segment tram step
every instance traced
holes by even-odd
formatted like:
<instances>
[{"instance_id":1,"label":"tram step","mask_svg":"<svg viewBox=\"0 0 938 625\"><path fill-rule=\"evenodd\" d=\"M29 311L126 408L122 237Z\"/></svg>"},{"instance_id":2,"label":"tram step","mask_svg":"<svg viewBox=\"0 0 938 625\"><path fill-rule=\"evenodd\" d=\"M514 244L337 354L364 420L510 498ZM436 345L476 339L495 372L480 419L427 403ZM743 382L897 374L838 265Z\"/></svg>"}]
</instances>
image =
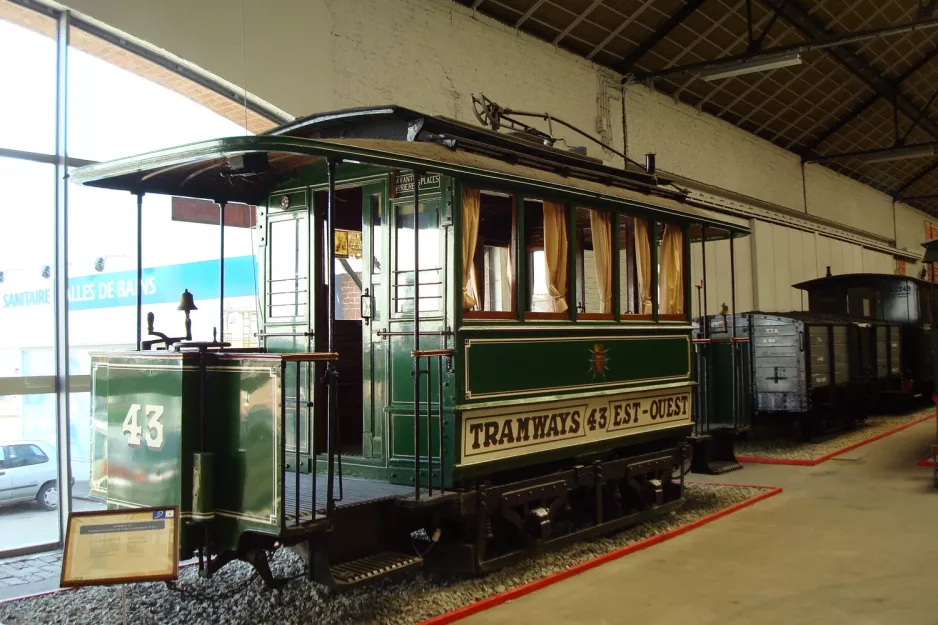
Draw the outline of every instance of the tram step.
<instances>
[{"instance_id":1,"label":"tram step","mask_svg":"<svg viewBox=\"0 0 938 625\"><path fill-rule=\"evenodd\" d=\"M329 567L338 587L348 587L375 580L379 578L420 568L424 562L421 557L408 554L393 552L382 552Z\"/></svg>"},{"instance_id":2,"label":"tram step","mask_svg":"<svg viewBox=\"0 0 938 625\"><path fill-rule=\"evenodd\" d=\"M719 474L726 473L731 471L743 469L743 465L741 463L734 461L710 461L708 465L713 474Z\"/></svg>"}]
</instances>

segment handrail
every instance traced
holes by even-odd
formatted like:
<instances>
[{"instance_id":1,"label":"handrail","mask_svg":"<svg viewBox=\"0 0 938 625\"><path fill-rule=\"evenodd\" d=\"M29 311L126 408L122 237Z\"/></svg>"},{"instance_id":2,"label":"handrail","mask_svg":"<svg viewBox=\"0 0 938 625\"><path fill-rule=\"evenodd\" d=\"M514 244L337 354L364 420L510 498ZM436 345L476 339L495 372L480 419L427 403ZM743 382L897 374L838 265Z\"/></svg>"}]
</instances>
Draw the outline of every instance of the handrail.
<instances>
[{"instance_id":1,"label":"handrail","mask_svg":"<svg viewBox=\"0 0 938 625\"><path fill-rule=\"evenodd\" d=\"M393 336L413 336L412 332L378 330L375 335L382 338ZM448 330L432 331L420 331L421 336L442 336L447 337L453 335L452 330L446 329Z\"/></svg>"},{"instance_id":2,"label":"handrail","mask_svg":"<svg viewBox=\"0 0 938 625\"><path fill-rule=\"evenodd\" d=\"M452 358L455 353L454 349L411 350L411 355L414 359L413 372L415 379L414 414L415 421L414 436L414 462L416 498L420 498L420 459L419 431L420 381L421 376L426 375L429 383L431 376L431 358L437 358L437 418L439 426L437 459L439 463L439 493L443 493L445 489L444 435L445 431L444 425L443 362L445 358L447 371L452 372ZM432 394L428 383L426 395L427 435L427 494L432 497L434 488L432 465L434 459L432 435L433 431L433 418L431 412ZM422 365L422 358L427 358L426 369Z\"/></svg>"},{"instance_id":3,"label":"handrail","mask_svg":"<svg viewBox=\"0 0 938 625\"><path fill-rule=\"evenodd\" d=\"M309 352L307 353L301 353L281 354L280 357L284 362L311 362L332 361L336 361L340 358L338 352Z\"/></svg>"},{"instance_id":4,"label":"handrail","mask_svg":"<svg viewBox=\"0 0 938 625\"><path fill-rule=\"evenodd\" d=\"M453 356L455 352L453 349L440 349L438 350L420 350L411 352L412 357L422 357L445 356Z\"/></svg>"},{"instance_id":5,"label":"handrail","mask_svg":"<svg viewBox=\"0 0 938 625\"><path fill-rule=\"evenodd\" d=\"M254 355L279 362L281 385L280 435L280 473L281 527L287 528L286 470L287 462L286 448L287 414L287 368L290 363L295 368L294 409L295 414L294 425L294 510L293 527L299 526L302 522L300 478L301 443L301 420L304 408L308 411L313 405L312 398L308 396L306 402L302 402L302 391L303 387L301 369L302 363L335 362L340 358L337 352L307 352L305 353L263 354ZM317 513L316 470L314 459L311 466L311 503L310 520L315 522ZM331 410L332 389L327 389L327 418L332 418ZM315 459L315 442L311 440L309 452L311 457ZM312 419L309 424L309 431L312 437L315 431L315 423ZM334 477L331 470L327 476L330 486ZM327 501L327 517L333 507ZM327 498L331 499L331 488L327 488ZM331 444L327 452L331 454Z\"/></svg>"}]
</instances>

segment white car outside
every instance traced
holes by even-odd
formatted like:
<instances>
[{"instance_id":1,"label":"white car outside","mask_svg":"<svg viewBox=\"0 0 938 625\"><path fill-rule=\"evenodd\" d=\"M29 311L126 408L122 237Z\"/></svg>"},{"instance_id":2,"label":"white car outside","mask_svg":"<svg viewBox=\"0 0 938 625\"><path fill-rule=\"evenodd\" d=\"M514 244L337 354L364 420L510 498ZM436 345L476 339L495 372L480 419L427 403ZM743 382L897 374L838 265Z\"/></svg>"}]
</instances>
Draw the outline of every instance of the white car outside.
<instances>
[{"instance_id":1,"label":"white car outside","mask_svg":"<svg viewBox=\"0 0 938 625\"><path fill-rule=\"evenodd\" d=\"M0 506L31 501L36 501L44 510L55 510L58 504L56 456L53 449L45 441L23 440L19 441L0 442Z\"/></svg>"}]
</instances>

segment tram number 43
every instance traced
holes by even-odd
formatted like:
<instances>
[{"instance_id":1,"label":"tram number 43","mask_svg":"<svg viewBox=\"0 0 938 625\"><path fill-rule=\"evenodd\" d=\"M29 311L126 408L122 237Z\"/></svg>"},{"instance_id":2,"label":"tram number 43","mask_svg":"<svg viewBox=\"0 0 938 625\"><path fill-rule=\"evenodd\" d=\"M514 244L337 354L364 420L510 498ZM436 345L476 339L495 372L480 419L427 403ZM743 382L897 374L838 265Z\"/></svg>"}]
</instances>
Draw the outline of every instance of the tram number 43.
<instances>
[{"instance_id":1,"label":"tram number 43","mask_svg":"<svg viewBox=\"0 0 938 625\"><path fill-rule=\"evenodd\" d=\"M160 420L164 412L164 407L160 405L146 405L144 409L144 416L146 431L144 436L147 448L160 450L164 443L163 424ZM128 435L128 445L140 448L143 428L138 422L141 410L141 404L132 404L123 422L122 432Z\"/></svg>"}]
</instances>

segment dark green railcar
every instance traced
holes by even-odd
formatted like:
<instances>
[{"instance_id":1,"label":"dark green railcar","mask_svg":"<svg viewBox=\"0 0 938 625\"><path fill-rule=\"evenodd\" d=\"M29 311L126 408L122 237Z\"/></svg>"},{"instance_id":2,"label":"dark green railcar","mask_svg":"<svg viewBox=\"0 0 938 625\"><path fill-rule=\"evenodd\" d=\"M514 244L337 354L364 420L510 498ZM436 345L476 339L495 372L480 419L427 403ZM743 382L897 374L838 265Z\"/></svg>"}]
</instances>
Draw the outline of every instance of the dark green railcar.
<instances>
[{"instance_id":1,"label":"dark green railcar","mask_svg":"<svg viewBox=\"0 0 938 625\"><path fill-rule=\"evenodd\" d=\"M426 564L462 571L488 571L532 551L607 532L679 507L694 420L689 241L709 230L745 235L746 227L702 209L647 168L614 169L587 155L393 106L310 116L260 136L208 141L80 169L72 178L85 184L142 194L167 194L257 206L258 349L233 349L222 342L138 337L139 350L94 355L96 487L112 506L178 505L184 518L179 557L205 556L207 576L233 557L250 560L271 584L265 553L286 545L309 555L309 577L337 587ZM425 560L413 548L421 541L435 544Z\"/></svg>"}]
</instances>

